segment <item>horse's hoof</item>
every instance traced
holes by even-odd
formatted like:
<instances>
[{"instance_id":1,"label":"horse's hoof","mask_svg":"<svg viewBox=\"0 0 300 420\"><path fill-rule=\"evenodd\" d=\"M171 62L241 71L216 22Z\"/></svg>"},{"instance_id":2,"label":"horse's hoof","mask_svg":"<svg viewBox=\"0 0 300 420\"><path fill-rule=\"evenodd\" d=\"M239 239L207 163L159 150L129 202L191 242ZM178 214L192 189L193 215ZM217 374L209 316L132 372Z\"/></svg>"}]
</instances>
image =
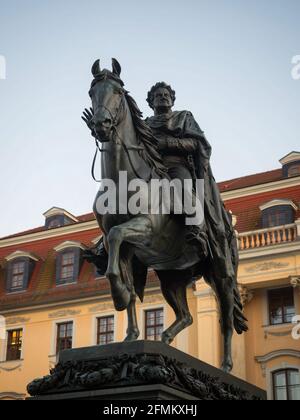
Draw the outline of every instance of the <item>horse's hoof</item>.
<instances>
[{"instance_id":1,"label":"horse's hoof","mask_svg":"<svg viewBox=\"0 0 300 420\"><path fill-rule=\"evenodd\" d=\"M168 334L163 333L162 336L161 341L164 343L169 345L170 344L171 344L174 338L173 338Z\"/></svg>"},{"instance_id":2,"label":"horse's hoof","mask_svg":"<svg viewBox=\"0 0 300 420\"><path fill-rule=\"evenodd\" d=\"M129 342L136 341L138 338L140 334L140 332L139 331L136 331L128 333L127 337L125 338L124 342Z\"/></svg>"},{"instance_id":3,"label":"horse's hoof","mask_svg":"<svg viewBox=\"0 0 300 420\"><path fill-rule=\"evenodd\" d=\"M222 366L222 371L226 373L230 373L231 372L233 368L233 364L231 363L223 363Z\"/></svg>"}]
</instances>

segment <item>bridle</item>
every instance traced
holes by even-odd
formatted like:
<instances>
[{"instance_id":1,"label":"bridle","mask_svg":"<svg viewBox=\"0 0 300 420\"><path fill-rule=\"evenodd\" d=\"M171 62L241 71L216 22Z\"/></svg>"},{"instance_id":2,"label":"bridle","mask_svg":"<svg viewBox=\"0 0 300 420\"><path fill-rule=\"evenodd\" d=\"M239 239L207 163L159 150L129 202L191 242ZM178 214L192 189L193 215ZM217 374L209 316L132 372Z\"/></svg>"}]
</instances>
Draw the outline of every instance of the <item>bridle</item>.
<instances>
[{"instance_id":1,"label":"bridle","mask_svg":"<svg viewBox=\"0 0 300 420\"><path fill-rule=\"evenodd\" d=\"M124 110L125 96L127 91L123 90L121 99L115 116L113 116L111 111L106 106L102 105L98 108L104 108L109 114L111 118L112 122L111 129L113 130L114 134L112 141L115 141L116 138L118 138L127 156L132 169L136 177L139 179L145 180L146 182L150 181L152 177L152 171L150 171L149 178L146 180L141 176L138 173L134 166L131 158L130 151L143 151L145 147L141 146L127 146L123 140L120 136L118 132L118 128L117 128L121 121L121 115ZM95 182L101 183L102 179L98 180L95 176L95 166L98 154L99 153L109 152L107 150L100 147L101 140L96 130L93 130L93 134L95 141L96 149L92 164L91 173L92 177Z\"/></svg>"}]
</instances>

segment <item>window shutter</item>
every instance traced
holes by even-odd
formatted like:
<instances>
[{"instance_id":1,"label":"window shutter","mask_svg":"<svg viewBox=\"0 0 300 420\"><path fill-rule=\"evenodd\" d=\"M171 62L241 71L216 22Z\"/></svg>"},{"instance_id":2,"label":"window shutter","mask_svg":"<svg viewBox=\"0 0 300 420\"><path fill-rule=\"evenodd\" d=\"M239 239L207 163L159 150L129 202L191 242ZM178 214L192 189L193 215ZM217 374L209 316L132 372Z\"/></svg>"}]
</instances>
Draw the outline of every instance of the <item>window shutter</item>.
<instances>
[{"instance_id":1,"label":"window shutter","mask_svg":"<svg viewBox=\"0 0 300 420\"><path fill-rule=\"evenodd\" d=\"M11 290L12 276L12 271L13 265L11 260L7 265L6 270L6 291L8 294Z\"/></svg>"},{"instance_id":2,"label":"window shutter","mask_svg":"<svg viewBox=\"0 0 300 420\"><path fill-rule=\"evenodd\" d=\"M62 283L61 280L61 269L62 259L62 255L60 252L56 257L56 284L58 285Z\"/></svg>"},{"instance_id":3,"label":"window shutter","mask_svg":"<svg viewBox=\"0 0 300 420\"><path fill-rule=\"evenodd\" d=\"M25 262L25 273L23 286L23 290L25 290L28 288L35 265L35 261L34 261L31 259L26 259Z\"/></svg>"},{"instance_id":4,"label":"window shutter","mask_svg":"<svg viewBox=\"0 0 300 420\"><path fill-rule=\"evenodd\" d=\"M73 278L73 282L78 281L79 276L83 260L82 256L82 252L81 248L75 248L74 250L73 248L74 256L74 265Z\"/></svg>"}]
</instances>

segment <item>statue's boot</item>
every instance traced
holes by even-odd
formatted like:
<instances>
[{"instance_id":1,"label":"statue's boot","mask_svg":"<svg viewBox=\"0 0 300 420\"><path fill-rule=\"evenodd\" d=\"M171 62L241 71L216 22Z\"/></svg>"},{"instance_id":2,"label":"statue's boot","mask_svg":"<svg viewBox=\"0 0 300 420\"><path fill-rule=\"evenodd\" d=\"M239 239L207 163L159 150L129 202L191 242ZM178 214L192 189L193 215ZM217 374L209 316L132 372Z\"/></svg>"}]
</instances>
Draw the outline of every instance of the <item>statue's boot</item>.
<instances>
[{"instance_id":1,"label":"statue's boot","mask_svg":"<svg viewBox=\"0 0 300 420\"><path fill-rule=\"evenodd\" d=\"M96 266L97 270L97 274L100 276L104 276L107 269L108 263L108 255L105 249L103 241L103 236L94 247L87 249L83 252L83 258L87 260L89 263L93 263Z\"/></svg>"},{"instance_id":2,"label":"statue's boot","mask_svg":"<svg viewBox=\"0 0 300 420\"><path fill-rule=\"evenodd\" d=\"M115 308L118 311L122 311L126 309L129 305L131 300L131 296L125 284L120 281L116 282L111 280L110 276L109 276L111 287L111 293L113 300Z\"/></svg>"},{"instance_id":3,"label":"statue's boot","mask_svg":"<svg viewBox=\"0 0 300 420\"><path fill-rule=\"evenodd\" d=\"M198 247L198 251L201 258L202 259L206 259L209 254L210 249L207 235L199 226L195 225L191 226L186 226L186 241L189 243Z\"/></svg>"}]
</instances>

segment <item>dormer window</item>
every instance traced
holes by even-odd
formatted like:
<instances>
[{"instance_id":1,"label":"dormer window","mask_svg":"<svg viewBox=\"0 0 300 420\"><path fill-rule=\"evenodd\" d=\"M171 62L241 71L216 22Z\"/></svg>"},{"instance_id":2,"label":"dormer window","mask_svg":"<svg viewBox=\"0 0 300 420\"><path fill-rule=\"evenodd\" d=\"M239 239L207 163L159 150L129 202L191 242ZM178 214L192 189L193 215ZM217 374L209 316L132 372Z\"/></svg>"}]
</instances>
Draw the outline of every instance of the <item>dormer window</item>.
<instances>
[{"instance_id":1,"label":"dormer window","mask_svg":"<svg viewBox=\"0 0 300 420\"><path fill-rule=\"evenodd\" d=\"M26 261L15 261L12 265L12 271L10 289L11 291L23 289L24 287L24 282L26 265Z\"/></svg>"},{"instance_id":2,"label":"dormer window","mask_svg":"<svg viewBox=\"0 0 300 420\"><path fill-rule=\"evenodd\" d=\"M6 287L7 293L11 293L20 292L26 290L30 281L36 261L39 259L33 255L29 253L20 251L17 251L7 257L6 258L7 264L7 268Z\"/></svg>"},{"instance_id":3,"label":"dormer window","mask_svg":"<svg viewBox=\"0 0 300 420\"><path fill-rule=\"evenodd\" d=\"M59 227L66 226L75 222L78 222L78 219L76 218L70 213L63 209L55 207L53 207L45 213L44 212L45 220L45 227L48 229L58 228Z\"/></svg>"},{"instance_id":4,"label":"dormer window","mask_svg":"<svg viewBox=\"0 0 300 420\"><path fill-rule=\"evenodd\" d=\"M292 165L288 168L288 177L300 176L298 175L300 175L300 162L299 162L297 163L296 163Z\"/></svg>"},{"instance_id":5,"label":"dormer window","mask_svg":"<svg viewBox=\"0 0 300 420\"><path fill-rule=\"evenodd\" d=\"M82 251L84 248L80 243L68 241L55 248L57 253L56 262L56 285L58 286L70 284L77 282L79 276L82 263Z\"/></svg>"},{"instance_id":6,"label":"dormer window","mask_svg":"<svg viewBox=\"0 0 300 420\"><path fill-rule=\"evenodd\" d=\"M294 177L296 176L300 176L300 152L295 151L290 153L279 161L282 164L283 168L283 176L286 178Z\"/></svg>"},{"instance_id":7,"label":"dormer window","mask_svg":"<svg viewBox=\"0 0 300 420\"><path fill-rule=\"evenodd\" d=\"M295 211L297 210L297 206L290 200L283 200L277 199L279 200L273 200L259 207L262 213L262 228L269 228L273 227L286 225L294 223L295 217Z\"/></svg>"}]
</instances>

